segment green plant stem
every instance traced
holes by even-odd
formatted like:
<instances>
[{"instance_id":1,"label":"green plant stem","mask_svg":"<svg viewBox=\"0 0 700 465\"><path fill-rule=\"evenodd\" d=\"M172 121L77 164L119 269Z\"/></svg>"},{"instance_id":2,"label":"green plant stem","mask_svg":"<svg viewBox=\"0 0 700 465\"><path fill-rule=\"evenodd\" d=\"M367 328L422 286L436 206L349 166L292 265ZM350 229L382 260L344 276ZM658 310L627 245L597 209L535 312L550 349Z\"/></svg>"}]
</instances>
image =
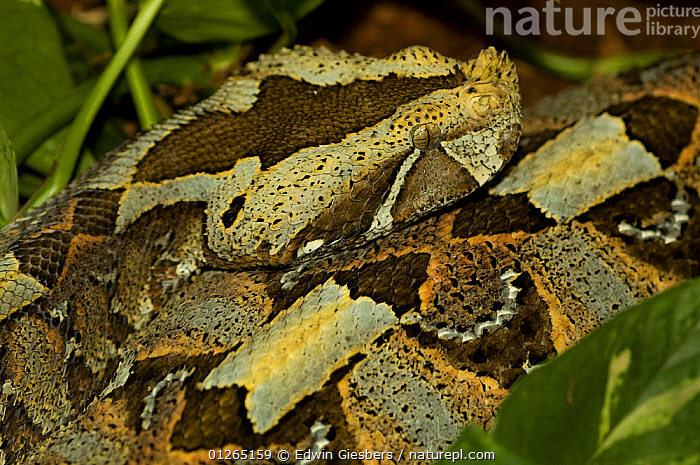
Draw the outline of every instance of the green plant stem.
<instances>
[{"instance_id":1,"label":"green plant stem","mask_svg":"<svg viewBox=\"0 0 700 465\"><path fill-rule=\"evenodd\" d=\"M282 2L278 0L263 0L265 5L278 22L282 30L280 37L275 42L267 52L271 54L275 53L284 47L289 46L293 43L296 38L297 32L297 28L293 16Z\"/></svg>"},{"instance_id":2,"label":"green plant stem","mask_svg":"<svg viewBox=\"0 0 700 465\"><path fill-rule=\"evenodd\" d=\"M133 56L129 62L126 69L126 77L136 110L140 125L142 130L147 130L159 121L159 116L154 102L149 83L145 76L144 70L140 60L137 56ZM108 0L107 3L110 15L110 27L112 38L115 48L119 47L123 41L128 29L126 8L126 4L125 0Z\"/></svg>"},{"instance_id":3,"label":"green plant stem","mask_svg":"<svg viewBox=\"0 0 700 465\"><path fill-rule=\"evenodd\" d=\"M135 19L120 48L109 63L93 88L86 103L80 110L72 126L63 149L62 155L52 175L42 187L24 207L23 212L42 203L57 193L69 183L85 137L98 111L116 80L155 18L165 0L148 0L143 3L143 7Z\"/></svg>"}]
</instances>

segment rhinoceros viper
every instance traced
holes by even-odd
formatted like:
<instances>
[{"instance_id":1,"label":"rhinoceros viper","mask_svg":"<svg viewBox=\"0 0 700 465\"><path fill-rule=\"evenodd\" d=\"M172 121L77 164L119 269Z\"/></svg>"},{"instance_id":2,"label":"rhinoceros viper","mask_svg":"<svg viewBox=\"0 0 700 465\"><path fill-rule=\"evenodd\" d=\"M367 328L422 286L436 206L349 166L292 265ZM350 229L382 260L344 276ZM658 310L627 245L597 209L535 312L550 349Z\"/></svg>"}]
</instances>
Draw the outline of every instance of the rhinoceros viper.
<instances>
[{"instance_id":1,"label":"rhinoceros viper","mask_svg":"<svg viewBox=\"0 0 700 465\"><path fill-rule=\"evenodd\" d=\"M410 47L382 60L300 47L252 63L210 98L112 152L58 196L5 228L0 239L0 419L1 463L207 463L228 459L220 451L266 451L256 462L274 463L280 450L379 451L444 448L470 422L487 426L508 389L528 368L565 349L613 313L700 272L699 152L700 55L691 55L616 77L600 78L545 100L522 114L515 70L506 55L489 48L467 63L446 58L424 47Z\"/></svg>"}]
</instances>

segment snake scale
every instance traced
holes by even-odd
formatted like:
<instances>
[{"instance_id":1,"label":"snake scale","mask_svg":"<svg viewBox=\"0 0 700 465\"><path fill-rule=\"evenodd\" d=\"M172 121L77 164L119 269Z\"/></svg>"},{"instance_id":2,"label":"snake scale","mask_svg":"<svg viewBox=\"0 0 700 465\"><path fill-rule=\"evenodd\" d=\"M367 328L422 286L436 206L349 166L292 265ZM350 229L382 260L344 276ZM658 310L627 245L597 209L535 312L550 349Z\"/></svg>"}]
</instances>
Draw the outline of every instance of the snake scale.
<instances>
[{"instance_id":1,"label":"snake scale","mask_svg":"<svg viewBox=\"0 0 700 465\"><path fill-rule=\"evenodd\" d=\"M278 450L389 451L445 448L467 422L488 426L510 385L530 367L565 349L620 309L700 273L700 127L700 54L689 55L615 77L599 78L545 100L521 114L516 71L506 55L489 48L468 63L446 58L424 47L412 47L380 59L299 47L253 62L208 99L112 152L55 198L5 228L0 237L0 463L171 464L212 463L211 451L244 449L274 452L255 463L275 463Z\"/></svg>"}]
</instances>

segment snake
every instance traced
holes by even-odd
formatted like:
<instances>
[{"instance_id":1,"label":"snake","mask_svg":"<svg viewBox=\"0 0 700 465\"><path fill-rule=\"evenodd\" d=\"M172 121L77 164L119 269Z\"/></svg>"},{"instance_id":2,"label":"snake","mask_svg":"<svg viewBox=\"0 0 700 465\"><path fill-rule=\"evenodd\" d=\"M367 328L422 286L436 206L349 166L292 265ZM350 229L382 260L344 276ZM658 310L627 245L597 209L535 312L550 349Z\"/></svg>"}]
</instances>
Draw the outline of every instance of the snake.
<instances>
[{"instance_id":1,"label":"snake","mask_svg":"<svg viewBox=\"0 0 700 465\"><path fill-rule=\"evenodd\" d=\"M395 463L400 451L446 449L467 423L488 428L512 384L536 365L567 349L618 311L700 273L700 127L700 54L690 54L615 76L598 77L522 110L516 68L506 54L489 47L467 62L451 59L423 46L411 46L382 59L298 45L248 64L210 97L110 152L58 195L2 229L0 239L0 464L98 464L283 463L280 453L292 453L288 463L334 463L334 459L359 463Z\"/></svg>"}]
</instances>

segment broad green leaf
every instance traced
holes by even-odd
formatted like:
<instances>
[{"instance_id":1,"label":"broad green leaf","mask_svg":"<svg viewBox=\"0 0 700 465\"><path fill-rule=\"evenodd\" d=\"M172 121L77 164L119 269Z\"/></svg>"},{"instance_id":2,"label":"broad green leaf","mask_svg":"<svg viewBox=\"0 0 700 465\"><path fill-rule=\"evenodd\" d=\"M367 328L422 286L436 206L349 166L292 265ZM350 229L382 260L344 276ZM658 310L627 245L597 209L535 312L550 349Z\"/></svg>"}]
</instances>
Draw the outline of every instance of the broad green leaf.
<instances>
[{"instance_id":1,"label":"broad green leaf","mask_svg":"<svg viewBox=\"0 0 700 465\"><path fill-rule=\"evenodd\" d=\"M71 77L61 49L61 41L51 17L41 1L3 0L0 4L0 122L10 137L44 109L67 93L72 86Z\"/></svg>"},{"instance_id":2,"label":"broad green leaf","mask_svg":"<svg viewBox=\"0 0 700 465\"><path fill-rule=\"evenodd\" d=\"M6 134L0 125L0 228L6 225L15 214L18 208L18 184L15 157Z\"/></svg>"},{"instance_id":3,"label":"broad green leaf","mask_svg":"<svg viewBox=\"0 0 700 465\"><path fill-rule=\"evenodd\" d=\"M102 28L98 28L80 21L67 14L60 14L58 17L65 32L86 52L93 57L105 54L112 54L112 45L108 33Z\"/></svg>"},{"instance_id":4,"label":"broad green leaf","mask_svg":"<svg viewBox=\"0 0 700 465\"><path fill-rule=\"evenodd\" d=\"M498 444L535 463L564 465L569 464L700 464L700 331L700 279L683 284L621 313L560 357L538 368L518 382L502 405L491 434Z\"/></svg>"},{"instance_id":5,"label":"broad green leaf","mask_svg":"<svg viewBox=\"0 0 700 465\"><path fill-rule=\"evenodd\" d=\"M24 165L34 171L44 176L49 174L60 153L61 148L64 143L70 127L66 126L53 133L54 135L39 145L24 161Z\"/></svg>"},{"instance_id":6,"label":"broad green leaf","mask_svg":"<svg viewBox=\"0 0 700 465\"><path fill-rule=\"evenodd\" d=\"M290 14L296 20L304 16L321 4L324 0L277 0L273 2L244 0L170 0L162 10L156 23L157 27L168 34L182 41L198 43L202 42L219 41L241 42L279 31L281 26L275 17L275 13ZM280 11L274 12L267 8L269 4Z\"/></svg>"}]
</instances>

